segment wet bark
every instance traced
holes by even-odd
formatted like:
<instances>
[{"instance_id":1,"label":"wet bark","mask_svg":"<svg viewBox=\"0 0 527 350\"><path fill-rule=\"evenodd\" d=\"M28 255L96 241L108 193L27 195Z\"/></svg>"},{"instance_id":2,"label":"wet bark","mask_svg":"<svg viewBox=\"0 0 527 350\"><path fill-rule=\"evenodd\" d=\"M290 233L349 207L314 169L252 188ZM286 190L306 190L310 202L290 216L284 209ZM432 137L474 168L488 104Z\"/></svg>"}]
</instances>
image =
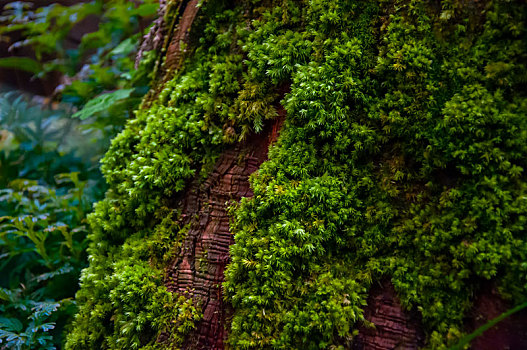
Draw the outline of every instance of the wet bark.
<instances>
[{"instance_id":1,"label":"wet bark","mask_svg":"<svg viewBox=\"0 0 527 350\"><path fill-rule=\"evenodd\" d=\"M373 327L362 326L359 330L359 334L354 340L352 350L412 350L421 348L425 345L426 339L420 314L414 310L410 311L404 310L399 301L392 285L389 281L385 281L371 289L367 304L365 308L365 319L372 323ZM478 350L520 350L527 349L527 310L523 310L507 318L482 334L471 342L471 349ZM470 333L513 307L510 303L506 302L491 285L482 287L477 293L472 310L468 313L465 323L466 332Z\"/></svg>"},{"instance_id":2,"label":"wet bark","mask_svg":"<svg viewBox=\"0 0 527 350\"><path fill-rule=\"evenodd\" d=\"M186 46L188 45L190 36L190 29L199 10L198 6L199 2L198 0L191 0L189 1L184 1L181 5L180 10L182 14L174 29L174 31L170 39L167 51L167 55L165 65L165 69L172 71L176 71L180 68L184 54L186 51Z\"/></svg>"}]
</instances>

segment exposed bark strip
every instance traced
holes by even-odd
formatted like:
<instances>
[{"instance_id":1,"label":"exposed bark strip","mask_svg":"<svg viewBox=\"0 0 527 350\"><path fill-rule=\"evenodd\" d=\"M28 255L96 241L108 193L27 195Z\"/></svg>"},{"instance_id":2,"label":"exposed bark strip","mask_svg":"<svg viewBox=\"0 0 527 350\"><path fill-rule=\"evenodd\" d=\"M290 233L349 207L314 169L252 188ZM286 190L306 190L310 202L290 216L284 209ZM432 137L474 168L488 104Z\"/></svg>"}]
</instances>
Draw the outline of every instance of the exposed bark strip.
<instances>
[{"instance_id":1,"label":"exposed bark strip","mask_svg":"<svg viewBox=\"0 0 527 350\"><path fill-rule=\"evenodd\" d=\"M416 312L408 312L403 309L390 282L383 282L380 286L372 288L368 299L368 303L364 310L366 319L374 324L375 328L360 327L359 334L353 344L353 350L388 350L401 349L416 350L424 345L425 337L420 319L420 315Z\"/></svg>"},{"instance_id":2,"label":"exposed bark strip","mask_svg":"<svg viewBox=\"0 0 527 350\"><path fill-rule=\"evenodd\" d=\"M353 345L353 350L387 350L418 349L424 346L425 336L419 313L414 311L408 312L403 310L398 300L392 285L386 281L381 286L373 288L368 299L368 304L365 309L365 318L374 324L375 328L361 327ZM527 349L527 310L523 310L505 319L472 341L470 349L479 350L522 350ZM469 333L513 307L505 302L496 290L488 286L477 293L473 309L467 317L466 328Z\"/></svg>"},{"instance_id":3,"label":"exposed bark strip","mask_svg":"<svg viewBox=\"0 0 527 350\"><path fill-rule=\"evenodd\" d=\"M189 35L192 24L199 10L198 4L199 0L191 0L181 6L185 6L183 12L171 37L166 55L165 70L170 71L177 71L181 66L185 49L185 48L189 43Z\"/></svg>"},{"instance_id":4,"label":"exposed bark strip","mask_svg":"<svg viewBox=\"0 0 527 350\"><path fill-rule=\"evenodd\" d=\"M210 176L201 185L197 179L191 184L182 201L183 224L190 224L189 230L176 259L169 270L166 285L169 290L178 293L188 292L201 306L203 318L197 325L196 329L189 335L183 349L224 349L228 325L227 321L231 308L223 299L222 288L225 268L229 261L229 246L235 242L229 230L229 217L227 211L229 202L252 196L248 180L249 175L258 169L261 163L266 160L269 144L276 139L276 126L269 126L266 131L252 137L246 142L226 150L219 158ZM275 121L277 125L283 120L282 116Z\"/></svg>"},{"instance_id":5,"label":"exposed bark strip","mask_svg":"<svg viewBox=\"0 0 527 350\"><path fill-rule=\"evenodd\" d=\"M480 336L473 340L470 347L475 350L523 350L527 349L527 310L524 309L510 316L486 331ZM514 306L504 301L497 291L491 287L484 287L475 300L473 310L469 315L467 322L467 331L471 332L484 324L500 315Z\"/></svg>"}]
</instances>

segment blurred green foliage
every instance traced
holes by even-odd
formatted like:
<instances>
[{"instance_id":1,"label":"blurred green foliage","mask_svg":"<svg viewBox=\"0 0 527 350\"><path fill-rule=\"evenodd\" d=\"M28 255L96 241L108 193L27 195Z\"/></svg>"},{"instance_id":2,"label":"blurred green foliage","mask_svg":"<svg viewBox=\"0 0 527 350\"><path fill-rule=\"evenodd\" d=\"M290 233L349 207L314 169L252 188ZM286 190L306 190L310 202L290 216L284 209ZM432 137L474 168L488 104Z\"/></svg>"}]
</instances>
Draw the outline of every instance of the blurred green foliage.
<instances>
[{"instance_id":1,"label":"blurred green foliage","mask_svg":"<svg viewBox=\"0 0 527 350\"><path fill-rule=\"evenodd\" d=\"M75 310L74 295L78 287L78 278L80 271L86 264L87 230L85 219L93 204L105 190L105 185L98 169L98 160L103 151L91 140L100 136L100 132L86 132L81 121L70 118L70 108L46 108L40 103L33 102L21 92L0 93L0 308L0 346L16 349L51 349L62 344L62 332Z\"/></svg>"},{"instance_id":2,"label":"blurred green foliage","mask_svg":"<svg viewBox=\"0 0 527 350\"><path fill-rule=\"evenodd\" d=\"M145 53L146 58L138 70L134 69L134 58L142 31L141 21L155 13L158 5L156 1L131 2L125 1L91 1L67 7L56 3L35 9L31 2L12 2L7 5L0 20L0 39L5 40L20 35L22 39L12 44L13 48L28 46L34 51L34 57L8 57L0 59L0 66L26 70L35 74L35 78L40 78L52 71L58 71L65 76L59 100L62 104L36 102L17 90L0 94L0 314L0 348L19 349L54 349L63 345L64 331L76 309L74 298L81 269L87 264L87 231L86 215L105 191L106 185L99 171L99 160L108 147L110 139L118 132L137 106L143 94L148 90L149 72L146 68L152 53ZM97 23L97 31L84 35L78 46L68 43L67 37L71 30L89 16ZM154 295L161 304L171 295Z\"/></svg>"},{"instance_id":3,"label":"blurred green foliage","mask_svg":"<svg viewBox=\"0 0 527 350\"><path fill-rule=\"evenodd\" d=\"M3 14L0 18L0 40L11 41L12 37L22 36L20 41L12 42L10 48L29 47L34 53L34 57L10 57L0 58L0 66L20 69L35 73L36 78L43 77L51 72L61 72L64 82L59 88L61 100L81 109L75 116L86 118L91 116L93 126L101 129L106 128L111 130L110 136L115 135L115 129L122 126L127 118L131 116L141 97L148 90L149 72L145 69L134 69L135 57L141 37L157 10L159 2L155 0L133 1L115 0L107 1L97 0L66 6L56 3L38 7L38 2L12 2L5 5ZM114 99L111 106L94 108L95 104L106 94L123 88L132 89L128 95L119 99ZM79 43L72 43L68 36L75 30L83 34ZM88 23L96 23L96 31L84 33L82 27ZM90 108L86 111L81 110L91 100ZM143 64L150 61L144 60Z\"/></svg>"},{"instance_id":4,"label":"blurred green foliage","mask_svg":"<svg viewBox=\"0 0 527 350\"><path fill-rule=\"evenodd\" d=\"M82 122L71 118L71 107L65 106L45 107L40 103L32 102L28 96L17 90L0 94L0 187L6 187L10 181L19 178L23 178L40 181L45 184L56 185L55 176L60 173L73 172L80 172L93 179L99 179L98 160L105 150L104 135L102 131L94 128L90 120ZM99 143L93 142L100 139Z\"/></svg>"},{"instance_id":5,"label":"blurred green foliage","mask_svg":"<svg viewBox=\"0 0 527 350\"><path fill-rule=\"evenodd\" d=\"M75 310L73 298L78 286L76 280L86 262L87 231L84 220L86 212L90 211L93 198L88 197L84 192L86 181L80 181L77 173L63 174L58 179L64 187L56 189L40 185L36 181L20 179L14 180L5 188L0 191L0 277L0 344L6 344L9 349L51 349L61 344L64 326Z\"/></svg>"}]
</instances>

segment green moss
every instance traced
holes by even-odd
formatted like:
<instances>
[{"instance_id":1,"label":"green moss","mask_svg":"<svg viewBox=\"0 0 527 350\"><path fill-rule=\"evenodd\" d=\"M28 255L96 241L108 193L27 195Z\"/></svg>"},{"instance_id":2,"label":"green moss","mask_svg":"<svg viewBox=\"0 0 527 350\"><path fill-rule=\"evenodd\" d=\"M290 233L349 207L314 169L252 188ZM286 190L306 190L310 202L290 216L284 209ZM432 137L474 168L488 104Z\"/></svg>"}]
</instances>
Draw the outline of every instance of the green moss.
<instances>
[{"instance_id":1,"label":"green moss","mask_svg":"<svg viewBox=\"0 0 527 350\"><path fill-rule=\"evenodd\" d=\"M463 318L471 306L472 297L486 280L496 281L504 296L518 302L527 296L526 252L527 184L524 172L527 149L525 82L525 13L516 2L495 1L479 8L462 7L460 3L445 0L440 9L420 1L370 2L312 1L301 10L305 28L299 26L281 34L276 32L278 18L270 10L261 46L268 51L266 61L288 60L287 50L276 43L296 44L294 38L301 32L313 52L308 63L299 57L290 72L291 91L284 100L288 118L280 139L252 182L255 198L245 199L233 212L236 244L231 249L232 261L226 273L225 290L235 309L230 338L232 348L349 348L354 330L363 319L362 309L372 282L390 278L405 308L416 308L421 312L430 348L442 348L452 343L463 333Z\"/></svg>"},{"instance_id":2,"label":"green moss","mask_svg":"<svg viewBox=\"0 0 527 350\"><path fill-rule=\"evenodd\" d=\"M288 116L279 140L270 150L269 159L251 180L254 196L231 209L236 243L231 249L232 261L226 272L225 292L235 309L229 341L233 348L349 348L358 327L364 322L363 310L372 282L390 278L404 307L421 311L429 348L444 348L463 334L463 318L480 286L492 279L504 297L517 302L527 295L526 178L524 171L527 152L525 14L518 2L501 1L465 6L455 1L443 1L439 7L420 1L283 1L264 6L256 0L244 8L226 8L217 1L204 2L197 32L204 35L191 46L193 53L162 91L114 140L102 168L110 187L105 200L97 204L91 219L90 267L84 271L78 298L80 309L66 347L120 349L177 346L201 315L191 295L173 295L164 289L162 270L185 233L172 200L195 176L205 177L224 145L241 140L277 115L273 107L279 86L292 86L283 101ZM172 336L164 345L154 343L163 331Z\"/></svg>"},{"instance_id":3,"label":"green moss","mask_svg":"<svg viewBox=\"0 0 527 350\"><path fill-rule=\"evenodd\" d=\"M239 94L242 85L245 81L242 51L236 43L248 34L240 8L229 9L218 3L212 3L199 10L208 21L198 21L204 35L196 45L192 56L186 62L183 69L164 85L158 96L150 99L116 138L102 161L102 170L110 187L104 200L98 203L89 218L91 229L89 254L90 266L82 272L80 291L77 296L79 310L67 340L66 349L125 349L176 348L182 344L184 337L201 317L201 308L190 294L180 295L168 292L163 284L163 270L170 262L177 247L184 238L189 227L181 227L178 210L173 208L174 196L185 188L188 182L197 176L206 177L224 144L236 141L263 123L257 118L270 118L277 114L273 108L262 103L257 98L272 102L273 98L262 91ZM249 105L253 106L250 112L240 112Z\"/></svg>"}]
</instances>

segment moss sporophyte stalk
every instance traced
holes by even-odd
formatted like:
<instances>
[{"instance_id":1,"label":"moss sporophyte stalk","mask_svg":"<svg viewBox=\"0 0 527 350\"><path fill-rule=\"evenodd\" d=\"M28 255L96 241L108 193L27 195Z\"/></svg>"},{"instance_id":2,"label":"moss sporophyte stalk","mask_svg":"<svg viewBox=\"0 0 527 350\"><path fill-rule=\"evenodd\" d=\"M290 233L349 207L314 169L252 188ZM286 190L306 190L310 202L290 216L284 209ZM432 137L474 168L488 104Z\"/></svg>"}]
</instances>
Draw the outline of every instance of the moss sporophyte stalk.
<instances>
[{"instance_id":1,"label":"moss sporophyte stalk","mask_svg":"<svg viewBox=\"0 0 527 350\"><path fill-rule=\"evenodd\" d=\"M175 245L185 236L171 199L215 160L225 144L234 143L261 129L266 121L277 116L274 106L280 85L290 84L290 90L281 102L288 114L278 141L270 148L269 158L250 180L254 195L231 208L235 244L231 248L231 261L225 273L224 293L234 309L228 340L232 349L348 349L359 326L363 325L367 295L374 282L389 279L404 307L420 311L426 335L426 348L443 349L456 342L465 332L463 321L480 286L492 280L503 298L519 304L527 295L527 178L524 171L527 157L527 125L525 21L526 13L520 1L463 2L451 0L433 4L422 1L254 1L230 4L218 1L205 1L192 34L200 37L187 48L191 53L162 91L129 121L104 158L102 168L110 188L91 216L90 266L83 272L78 300L80 309L67 342L67 349L140 349L179 347L188 331L200 320L200 308L190 294L169 293L163 285L163 270ZM156 341L162 332L171 335L163 344Z\"/></svg>"}]
</instances>

